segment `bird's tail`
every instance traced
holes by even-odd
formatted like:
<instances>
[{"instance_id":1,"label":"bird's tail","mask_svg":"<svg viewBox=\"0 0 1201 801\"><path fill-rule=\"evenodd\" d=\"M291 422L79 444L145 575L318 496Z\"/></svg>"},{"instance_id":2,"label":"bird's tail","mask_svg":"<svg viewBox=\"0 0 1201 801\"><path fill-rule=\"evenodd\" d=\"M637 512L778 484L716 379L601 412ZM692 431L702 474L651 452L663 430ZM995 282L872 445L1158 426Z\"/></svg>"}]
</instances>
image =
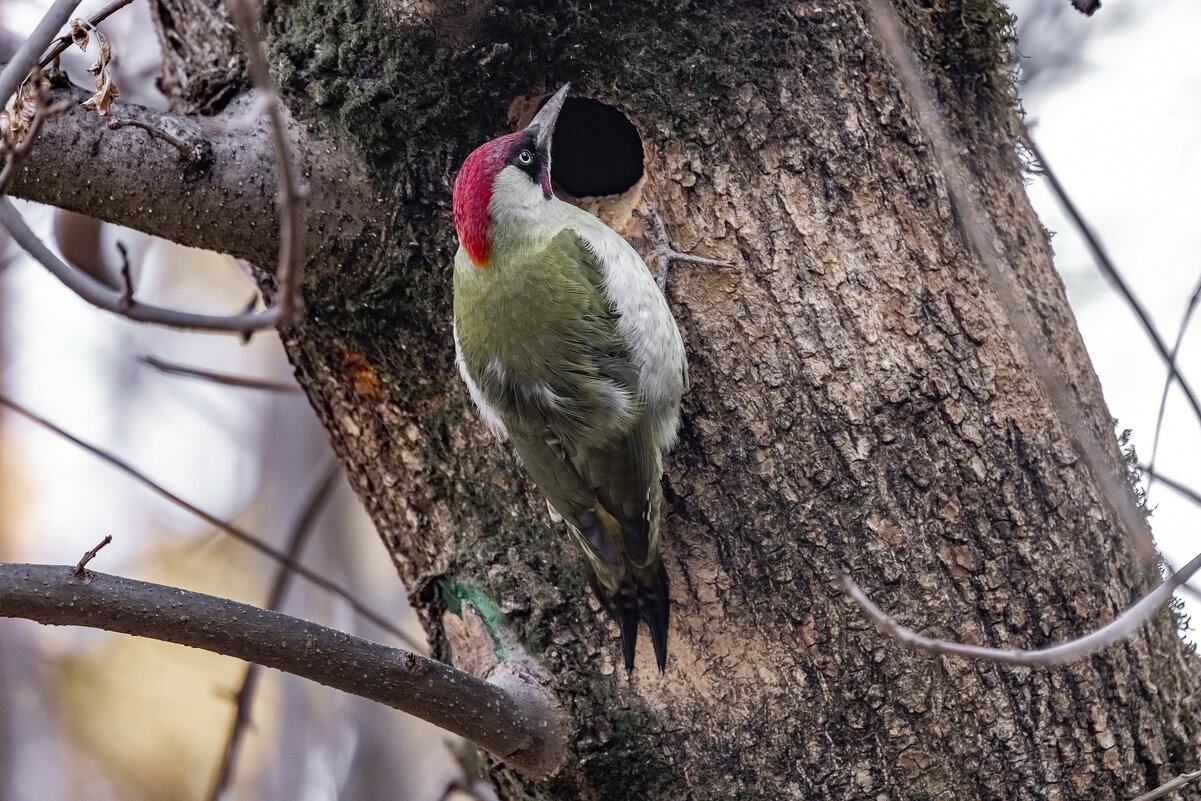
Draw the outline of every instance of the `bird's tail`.
<instances>
[{"instance_id":1,"label":"bird's tail","mask_svg":"<svg viewBox=\"0 0 1201 801\"><path fill-rule=\"evenodd\" d=\"M667 657L667 643L670 609L667 576L663 563L656 559L656 564L645 571L640 571L642 578L631 573L626 575L616 591L612 592L606 589L593 572L591 581L594 593L618 626L620 630L626 673L633 673L639 622L645 621L650 632L657 665L661 673L665 670Z\"/></svg>"}]
</instances>

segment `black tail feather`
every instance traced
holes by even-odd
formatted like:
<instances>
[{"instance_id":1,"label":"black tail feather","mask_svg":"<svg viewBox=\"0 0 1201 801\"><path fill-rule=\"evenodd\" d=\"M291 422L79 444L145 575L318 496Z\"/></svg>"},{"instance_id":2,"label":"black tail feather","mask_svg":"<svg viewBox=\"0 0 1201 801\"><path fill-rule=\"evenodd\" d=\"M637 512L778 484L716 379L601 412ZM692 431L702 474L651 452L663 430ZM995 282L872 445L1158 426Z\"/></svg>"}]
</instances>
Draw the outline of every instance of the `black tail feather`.
<instances>
[{"instance_id":1,"label":"black tail feather","mask_svg":"<svg viewBox=\"0 0 1201 801\"><path fill-rule=\"evenodd\" d=\"M639 613L637 591L632 585L622 588L612 596L610 613L618 624L621 632L622 647L627 674L632 674L634 667L639 621Z\"/></svg>"},{"instance_id":2,"label":"black tail feather","mask_svg":"<svg viewBox=\"0 0 1201 801\"><path fill-rule=\"evenodd\" d=\"M661 674L665 671L667 656L667 644L670 609L667 576L664 566L660 564L656 578L651 583L639 585L637 589L641 616L649 628L658 668Z\"/></svg>"},{"instance_id":3,"label":"black tail feather","mask_svg":"<svg viewBox=\"0 0 1201 801\"><path fill-rule=\"evenodd\" d=\"M669 616L670 611L666 570L660 565L656 577L648 584L627 583L612 594L607 593L593 576L592 585L595 594L620 629L625 668L628 674L633 674L639 623L644 620L649 628L659 672L664 672L666 665Z\"/></svg>"}]
</instances>

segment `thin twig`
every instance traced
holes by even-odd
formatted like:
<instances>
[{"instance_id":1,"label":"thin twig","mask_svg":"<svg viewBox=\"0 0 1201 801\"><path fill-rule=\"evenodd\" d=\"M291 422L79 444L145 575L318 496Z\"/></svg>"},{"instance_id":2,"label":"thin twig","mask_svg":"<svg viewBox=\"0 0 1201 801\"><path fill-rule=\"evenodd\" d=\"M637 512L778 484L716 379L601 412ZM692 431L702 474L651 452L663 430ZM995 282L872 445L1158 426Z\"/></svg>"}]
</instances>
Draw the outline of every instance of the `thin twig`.
<instances>
[{"instance_id":1,"label":"thin twig","mask_svg":"<svg viewBox=\"0 0 1201 801\"><path fill-rule=\"evenodd\" d=\"M1169 380L1175 378L1190 405L1197 422L1201 424L1201 403L1187 379L1179 372L1174 357L1151 320L1150 316L1118 271L1094 232L1080 213L1037 146L1028 134L1026 143L1039 163L1041 172L1045 175L1055 197L1080 233L1102 272L1119 293L1138 319L1142 327L1169 371Z\"/></svg>"},{"instance_id":2,"label":"thin twig","mask_svg":"<svg viewBox=\"0 0 1201 801\"><path fill-rule=\"evenodd\" d=\"M196 161L199 157L199 150L195 145L191 145L159 127L145 121L133 119L111 119L106 126L111 130L117 130L124 127L135 127L144 131L152 138L158 139L168 144L177 150L183 158L189 161Z\"/></svg>"},{"instance_id":3,"label":"thin twig","mask_svg":"<svg viewBox=\"0 0 1201 801\"><path fill-rule=\"evenodd\" d=\"M112 535L106 535L97 545L85 553L72 571L77 578L84 578L86 565L97 555L99 551L113 541Z\"/></svg>"},{"instance_id":4,"label":"thin twig","mask_svg":"<svg viewBox=\"0 0 1201 801\"><path fill-rule=\"evenodd\" d=\"M1196 505L1201 506L1201 493L1175 480L1156 472L1152 466L1139 465L1138 469L1148 477L1148 487L1151 480L1156 480L1178 493L1182 495ZM1180 588L1186 593L1201 602L1201 589L1194 588L1191 584L1186 583ZM1161 557L1162 566L1168 577L1176 576L1177 570L1165 557Z\"/></svg>"},{"instance_id":5,"label":"thin twig","mask_svg":"<svg viewBox=\"0 0 1201 801\"><path fill-rule=\"evenodd\" d=\"M279 309L279 325L288 325L299 310L300 296L299 266L303 263L302 251L303 241L302 219L305 191L300 185L298 173L286 131L282 103L275 88L257 29L257 8L248 0L233 0L227 5L248 57L248 69L253 85L262 96L270 131L278 177L277 211L280 219L278 268L277 273L279 295L275 302Z\"/></svg>"},{"instance_id":6,"label":"thin twig","mask_svg":"<svg viewBox=\"0 0 1201 801\"><path fill-rule=\"evenodd\" d=\"M123 291L116 291L97 279L68 265L51 252L41 240L28 226L8 197L0 197L0 224L7 228L15 242L64 284L84 300L99 308L136 321L192 330L243 334L275 326L280 318L278 306L259 312L230 315L210 315L193 313L132 301L126 309Z\"/></svg>"},{"instance_id":7,"label":"thin twig","mask_svg":"<svg viewBox=\"0 0 1201 801\"><path fill-rule=\"evenodd\" d=\"M122 259L120 271L122 282L122 291L119 300L119 305L125 312L133 305L135 288L132 276L131 266L126 246L119 240L115 245Z\"/></svg>"},{"instance_id":8,"label":"thin twig","mask_svg":"<svg viewBox=\"0 0 1201 801\"><path fill-rule=\"evenodd\" d=\"M74 577L71 565L0 564L0 617L19 617L51 625L80 625L181 644L262 664L404 711L467 738L531 777L542 778L556 770L566 755L565 720L552 697L540 683L511 673L498 675L494 684L445 664L283 614L195 592L93 572L83 581Z\"/></svg>"},{"instance_id":9,"label":"thin twig","mask_svg":"<svg viewBox=\"0 0 1201 801\"><path fill-rule=\"evenodd\" d=\"M0 108L7 107L7 103L38 62L38 58L50 43L58 31L65 25L80 0L56 0L39 22L32 33L21 45L13 57L0 72Z\"/></svg>"},{"instance_id":10,"label":"thin twig","mask_svg":"<svg viewBox=\"0 0 1201 801\"><path fill-rule=\"evenodd\" d=\"M1195 504L1201 507L1201 493L1184 484L1166 476L1163 473L1157 472L1150 466L1139 465L1139 469L1143 471L1148 477L1152 477L1169 488L1182 495Z\"/></svg>"},{"instance_id":11,"label":"thin twig","mask_svg":"<svg viewBox=\"0 0 1201 801\"><path fill-rule=\"evenodd\" d=\"M243 735L248 725L262 667L254 662L248 664L235 699L235 710L218 770L209 797L210 801L219 801L232 778L239 754ZM291 560L299 560L301 551L314 527L317 518L332 493L339 470L339 464L335 461L323 470L316 488L305 495L307 500L291 529L287 542L286 553ZM281 566L276 575L264 608L278 612L293 573Z\"/></svg>"},{"instance_id":12,"label":"thin twig","mask_svg":"<svg viewBox=\"0 0 1201 801\"><path fill-rule=\"evenodd\" d=\"M73 44L72 38L69 34L58 38L38 63L43 68L47 67ZM132 3L133 0L116 0L87 20L87 27L93 28L117 11Z\"/></svg>"},{"instance_id":13,"label":"thin twig","mask_svg":"<svg viewBox=\"0 0 1201 801\"><path fill-rule=\"evenodd\" d=\"M254 331L290 324L299 308L300 289L297 265L301 262L302 230L301 220L303 192L286 133L282 105L271 83L265 57L255 31L253 14L244 2L234 2L232 7L249 56L252 79L264 95L279 184L277 205L280 216L280 245L277 277L278 295L274 304L263 312L224 316L194 314L135 302L124 304L122 297L100 282L73 269L54 256L28 227L21 215L6 198L0 198L0 220L20 246L83 299L100 308L138 321L194 330L237 333L245 337ZM0 75L0 95L6 99L14 92L34 65L37 55L49 45L54 33L65 23L76 3L58 0L43 20ZM190 154L194 149L163 131L129 121L177 147L183 145ZM93 20L94 24L124 5L121 1L112 4ZM52 60L70 43L60 41L45 57Z\"/></svg>"},{"instance_id":14,"label":"thin twig","mask_svg":"<svg viewBox=\"0 0 1201 801\"><path fill-rule=\"evenodd\" d=\"M955 655L1007 664L1031 666L1055 666L1081 659L1106 646L1130 637L1156 610L1170 599L1174 591L1187 582L1201 567L1201 554L1198 554L1181 570L1147 594L1108 624L1083 636L1050 648L1035 650L1002 649L979 646L927 637L901 625L879 608L848 575L840 577L841 588L860 605L878 629L906 647L934 654Z\"/></svg>"},{"instance_id":15,"label":"thin twig","mask_svg":"<svg viewBox=\"0 0 1201 801\"><path fill-rule=\"evenodd\" d=\"M274 381L213 371L170 362L151 355L137 357L138 361L165 374L193 378L220 385L278 393L295 393L299 391L297 385Z\"/></svg>"},{"instance_id":16,"label":"thin twig","mask_svg":"<svg viewBox=\"0 0 1201 801\"><path fill-rule=\"evenodd\" d=\"M1169 392L1176 373L1170 369L1165 379L1158 408L1150 458L1148 464L1147 472L1149 477L1148 488L1152 486L1155 480L1154 472ZM1201 278L1199 278L1188 300L1171 352L1171 364L1175 365L1178 354L1190 322L1201 298Z\"/></svg>"},{"instance_id":17,"label":"thin twig","mask_svg":"<svg viewBox=\"0 0 1201 801\"><path fill-rule=\"evenodd\" d=\"M1180 775L1157 788L1132 800L1134 801L1154 801L1182 788L1193 781L1201 778L1201 769L1193 772Z\"/></svg>"},{"instance_id":18,"label":"thin twig","mask_svg":"<svg viewBox=\"0 0 1201 801\"><path fill-rule=\"evenodd\" d=\"M931 145L936 160L945 179L955 221L967 243L985 269L987 276L1031 362L1038 385L1051 402L1073 443L1101 490L1102 503L1108 508L1110 520L1118 521L1150 565L1155 561L1155 552L1145 520L1136 506L1129 486L1118 472L1105 467L1110 463L1078 415L1076 403L1068 398L1063 383L1052 369L1044 344L1033 332L1041 330L1030 324L1024 305L1019 302L1005 275L1002 259L994 246L995 230L983 213L942 120L921 77L914 55L904 42L899 21L893 8L882 0L867 0L868 20L903 85L920 128Z\"/></svg>"},{"instance_id":19,"label":"thin twig","mask_svg":"<svg viewBox=\"0 0 1201 801\"><path fill-rule=\"evenodd\" d=\"M360 615L394 636L415 650L423 650L411 637L389 620L368 608L346 589L289 558L286 554L236 526L208 513L165 488L113 454L81 439L5 396L0 394L0 406L6 407L32 422L52 432L94 455L132 478L167 500L292 570L320 588L345 600Z\"/></svg>"}]
</instances>

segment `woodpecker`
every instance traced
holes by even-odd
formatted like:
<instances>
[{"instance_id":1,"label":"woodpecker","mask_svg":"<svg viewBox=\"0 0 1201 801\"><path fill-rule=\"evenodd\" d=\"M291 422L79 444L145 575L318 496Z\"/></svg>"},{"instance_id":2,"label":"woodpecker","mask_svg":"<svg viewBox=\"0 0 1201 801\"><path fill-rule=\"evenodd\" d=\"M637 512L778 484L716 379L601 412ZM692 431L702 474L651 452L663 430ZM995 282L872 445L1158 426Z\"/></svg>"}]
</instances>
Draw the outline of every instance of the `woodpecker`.
<instances>
[{"instance_id":1,"label":"woodpecker","mask_svg":"<svg viewBox=\"0 0 1201 801\"><path fill-rule=\"evenodd\" d=\"M620 629L625 668L632 674L640 619L647 623L660 673L666 667L669 606L667 577L661 559L662 456L676 441L681 397L688 383L684 343L663 294L636 250L598 218L555 197L551 179L552 135L569 87L560 88L523 130L489 141L467 156L454 182L453 216L460 245L454 260L454 336L457 366L482 419L502 438L506 435L555 516L561 517L585 557L594 593Z\"/></svg>"}]
</instances>

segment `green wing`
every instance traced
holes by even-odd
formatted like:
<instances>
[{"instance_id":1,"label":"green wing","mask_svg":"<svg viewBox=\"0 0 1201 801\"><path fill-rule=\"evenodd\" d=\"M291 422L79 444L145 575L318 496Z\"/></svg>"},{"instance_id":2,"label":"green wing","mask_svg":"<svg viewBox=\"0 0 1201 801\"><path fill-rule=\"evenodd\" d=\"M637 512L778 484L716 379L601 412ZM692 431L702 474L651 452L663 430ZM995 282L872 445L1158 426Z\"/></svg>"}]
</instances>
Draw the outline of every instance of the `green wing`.
<instances>
[{"instance_id":1,"label":"green wing","mask_svg":"<svg viewBox=\"0 0 1201 801\"><path fill-rule=\"evenodd\" d=\"M456 325L466 369L493 413L503 422L516 450L554 509L582 534L599 579L607 586L633 565L644 566L651 550L648 505L658 485L660 461L643 414L638 375L616 326L617 315L603 292L603 269L588 246L569 228L552 239L546 248L521 260L495 263L488 270L456 271Z\"/></svg>"},{"instance_id":2,"label":"green wing","mask_svg":"<svg viewBox=\"0 0 1201 801\"><path fill-rule=\"evenodd\" d=\"M661 666L665 657L667 618L666 578L660 560L659 523L661 461L650 421L644 411L637 370L616 327L617 315L603 291L603 268L587 245L571 230L563 230L543 250L520 261L497 261L487 270L455 269L455 314L463 364L491 414L503 422L516 451L551 507L568 522L592 569L594 589L622 629L627 665L631 667L639 616L650 624Z\"/></svg>"}]
</instances>

